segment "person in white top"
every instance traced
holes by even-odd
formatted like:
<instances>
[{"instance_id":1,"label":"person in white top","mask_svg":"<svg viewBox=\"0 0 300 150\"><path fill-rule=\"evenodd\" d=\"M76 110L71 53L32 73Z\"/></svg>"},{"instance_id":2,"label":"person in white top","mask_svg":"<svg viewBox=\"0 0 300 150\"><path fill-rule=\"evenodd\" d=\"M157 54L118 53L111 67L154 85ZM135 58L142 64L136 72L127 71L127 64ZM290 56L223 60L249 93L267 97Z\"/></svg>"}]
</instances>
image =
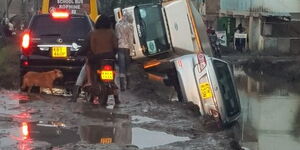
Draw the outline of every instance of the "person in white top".
<instances>
[{"instance_id":1,"label":"person in white top","mask_svg":"<svg viewBox=\"0 0 300 150\"><path fill-rule=\"evenodd\" d=\"M125 12L123 15L123 16L120 21L116 23L115 28L116 38L117 36L118 42L118 59L120 78L120 85L121 91L125 91L125 89L129 89L129 75L127 71L129 66L130 60L130 50L133 50L134 46L133 45L133 33L132 18L129 13Z\"/></svg>"}]
</instances>

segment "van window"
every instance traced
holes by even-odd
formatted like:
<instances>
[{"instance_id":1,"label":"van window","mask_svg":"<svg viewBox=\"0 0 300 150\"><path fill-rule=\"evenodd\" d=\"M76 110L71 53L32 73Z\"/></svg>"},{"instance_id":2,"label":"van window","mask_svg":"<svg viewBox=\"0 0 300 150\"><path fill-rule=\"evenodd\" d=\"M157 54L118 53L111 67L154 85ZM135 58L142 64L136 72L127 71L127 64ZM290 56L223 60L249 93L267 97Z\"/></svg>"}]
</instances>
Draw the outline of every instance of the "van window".
<instances>
[{"instance_id":1,"label":"van window","mask_svg":"<svg viewBox=\"0 0 300 150\"><path fill-rule=\"evenodd\" d=\"M170 47L168 42L167 37L164 21L162 14L161 6L157 5L152 6L154 5L150 4L152 5L141 5L138 7L136 7L135 12L137 27L139 33L139 37L141 42L141 45L145 47L146 49L146 55L154 55L158 53L161 53L165 51L169 50Z\"/></svg>"},{"instance_id":2,"label":"van window","mask_svg":"<svg viewBox=\"0 0 300 150\"><path fill-rule=\"evenodd\" d=\"M86 38L86 37L91 30L91 27L89 21L87 17L79 16L72 16L69 20L61 21L54 20L48 15L42 15L34 18L31 25L30 29L33 34L38 38L42 36L51 36L56 35L60 37L66 37L75 40L79 38Z\"/></svg>"},{"instance_id":3,"label":"van window","mask_svg":"<svg viewBox=\"0 0 300 150\"><path fill-rule=\"evenodd\" d=\"M229 68L228 64L221 61L215 60L214 59L213 63L216 74L217 77L220 90L223 100L223 104L224 104L227 115L227 116L231 117L235 115L240 112L240 109L238 101L236 92L231 74Z\"/></svg>"}]
</instances>

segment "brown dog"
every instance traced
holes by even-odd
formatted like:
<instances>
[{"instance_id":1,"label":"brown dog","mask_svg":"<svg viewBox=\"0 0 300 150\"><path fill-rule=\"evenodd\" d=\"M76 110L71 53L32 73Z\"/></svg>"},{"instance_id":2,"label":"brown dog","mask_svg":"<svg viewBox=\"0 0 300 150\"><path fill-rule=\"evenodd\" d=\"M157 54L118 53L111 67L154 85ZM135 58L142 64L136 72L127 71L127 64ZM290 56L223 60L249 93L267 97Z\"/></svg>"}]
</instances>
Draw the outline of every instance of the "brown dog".
<instances>
[{"instance_id":1,"label":"brown dog","mask_svg":"<svg viewBox=\"0 0 300 150\"><path fill-rule=\"evenodd\" d=\"M57 69L54 69L54 70L46 72L40 72L42 73L36 72L28 72L24 75L23 80L22 86L21 89L24 90L25 90L26 86L28 88L27 92L30 93L33 86L37 86L41 88L49 88L52 94L53 94L53 89L52 91L53 85L53 83L55 79L59 78L63 78L63 75L61 71Z\"/></svg>"}]
</instances>

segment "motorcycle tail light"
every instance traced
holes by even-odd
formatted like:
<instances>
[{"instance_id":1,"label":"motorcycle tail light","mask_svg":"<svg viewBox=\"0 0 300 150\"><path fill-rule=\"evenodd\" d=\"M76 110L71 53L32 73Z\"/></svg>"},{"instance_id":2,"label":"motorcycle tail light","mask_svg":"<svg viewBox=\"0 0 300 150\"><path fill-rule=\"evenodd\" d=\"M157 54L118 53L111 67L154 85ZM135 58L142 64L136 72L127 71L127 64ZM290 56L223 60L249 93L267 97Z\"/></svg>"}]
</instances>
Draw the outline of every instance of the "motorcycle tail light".
<instances>
[{"instance_id":1,"label":"motorcycle tail light","mask_svg":"<svg viewBox=\"0 0 300 150\"><path fill-rule=\"evenodd\" d=\"M105 65L104 67L103 65L103 70L108 71L112 71L112 66L110 65Z\"/></svg>"}]
</instances>

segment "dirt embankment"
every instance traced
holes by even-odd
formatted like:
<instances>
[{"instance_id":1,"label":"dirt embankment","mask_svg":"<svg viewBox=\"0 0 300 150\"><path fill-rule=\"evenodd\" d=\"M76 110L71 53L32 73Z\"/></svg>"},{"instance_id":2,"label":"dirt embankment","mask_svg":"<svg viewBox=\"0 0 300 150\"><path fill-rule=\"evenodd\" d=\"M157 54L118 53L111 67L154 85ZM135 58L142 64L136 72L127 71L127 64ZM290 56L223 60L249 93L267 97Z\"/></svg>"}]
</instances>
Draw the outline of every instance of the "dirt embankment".
<instances>
[{"instance_id":1,"label":"dirt embankment","mask_svg":"<svg viewBox=\"0 0 300 150\"><path fill-rule=\"evenodd\" d=\"M17 89L19 86L19 54L20 56L19 48L16 44L12 44L12 43L5 46L0 49L0 88L11 89Z\"/></svg>"}]
</instances>

